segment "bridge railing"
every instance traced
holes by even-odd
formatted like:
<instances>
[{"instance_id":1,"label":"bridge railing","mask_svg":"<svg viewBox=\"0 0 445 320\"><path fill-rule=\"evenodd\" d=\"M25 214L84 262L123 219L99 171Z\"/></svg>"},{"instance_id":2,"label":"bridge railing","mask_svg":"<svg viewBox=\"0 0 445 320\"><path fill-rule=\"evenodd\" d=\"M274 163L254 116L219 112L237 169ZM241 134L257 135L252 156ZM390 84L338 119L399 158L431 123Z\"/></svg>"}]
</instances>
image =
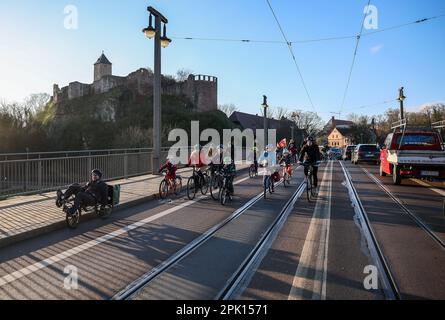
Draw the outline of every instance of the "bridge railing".
<instances>
[{"instance_id":1,"label":"bridge railing","mask_svg":"<svg viewBox=\"0 0 445 320\"><path fill-rule=\"evenodd\" d=\"M65 187L73 183L82 183L89 180L91 170L98 167L103 171L105 180L113 180L137 176L152 173L152 149L141 149L97 150L23 154L16 154L0 155L0 197L3 198L12 196L46 192ZM168 148L162 148L161 153L161 159L165 159L168 153ZM1 160L5 158L13 160Z\"/></svg>"},{"instance_id":2,"label":"bridge railing","mask_svg":"<svg viewBox=\"0 0 445 320\"><path fill-rule=\"evenodd\" d=\"M96 167L104 173L103 179L107 181L129 178L153 173L152 163L153 149L149 148L140 149L121 149L53 152L37 153L30 153L0 154L0 200L12 196L34 194L52 191L69 186L73 183L84 183L90 179L90 171ZM165 160L170 148L161 148L161 162ZM246 159L246 150L241 147L242 159Z\"/></svg>"}]
</instances>

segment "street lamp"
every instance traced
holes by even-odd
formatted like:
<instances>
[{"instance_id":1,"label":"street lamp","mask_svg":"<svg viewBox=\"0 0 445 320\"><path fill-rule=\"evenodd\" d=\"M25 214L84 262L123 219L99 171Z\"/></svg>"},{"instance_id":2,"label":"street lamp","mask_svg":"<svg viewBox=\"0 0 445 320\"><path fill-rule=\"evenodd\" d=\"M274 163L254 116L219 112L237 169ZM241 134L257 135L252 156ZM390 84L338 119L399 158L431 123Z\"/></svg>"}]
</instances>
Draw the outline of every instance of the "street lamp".
<instances>
[{"instance_id":1,"label":"street lamp","mask_svg":"<svg viewBox=\"0 0 445 320\"><path fill-rule=\"evenodd\" d=\"M263 102L261 106L263 107L264 111L264 146L267 146L268 144L268 139L267 130L268 132L267 125L267 110L268 106L267 101L267 96L265 95L263 95Z\"/></svg>"},{"instance_id":2,"label":"street lamp","mask_svg":"<svg viewBox=\"0 0 445 320\"><path fill-rule=\"evenodd\" d=\"M154 71L153 94L153 146L152 167L152 171L155 172L160 165L161 134L161 46L165 48L172 42L166 35L166 25L169 21L162 14L152 7L150 6L146 9L149 13L149 26L141 31L150 39L155 38L154 53ZM155 18L155 25L153 29L152 20L153 15ZM163 34L161 37L161 32L162 22L163 24Z\"/></svg>"}]
</instances>

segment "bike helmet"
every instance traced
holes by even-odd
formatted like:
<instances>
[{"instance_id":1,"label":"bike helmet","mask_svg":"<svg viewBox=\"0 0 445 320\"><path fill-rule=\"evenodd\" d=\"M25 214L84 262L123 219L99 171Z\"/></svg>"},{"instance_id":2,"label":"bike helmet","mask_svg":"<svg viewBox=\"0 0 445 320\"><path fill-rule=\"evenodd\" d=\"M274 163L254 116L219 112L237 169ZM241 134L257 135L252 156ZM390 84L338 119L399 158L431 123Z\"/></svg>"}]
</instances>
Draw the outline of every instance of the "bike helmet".
<instances>
[{"instance_id":1,"label":"bike helmet","mask_svg":"<svg viewBox=\"0 0 445 320\"><path fill-rule=\"evenodd\" d=\"M232 164L232 160L231 157L227 156L228 157L224 157L223 162L224 165L227 165Z\"/></svg>"},{"instance_id":2,"label":"bike helmet","mask_svg":"<svg viewBox=\"0 0 445 320\"><path fill-rule=\"evenodd\" d=\"M102 173L99 169L95 169L91 171L91 174L97 175L100 179L102 177Z\"/></svg>"}]
</instances>

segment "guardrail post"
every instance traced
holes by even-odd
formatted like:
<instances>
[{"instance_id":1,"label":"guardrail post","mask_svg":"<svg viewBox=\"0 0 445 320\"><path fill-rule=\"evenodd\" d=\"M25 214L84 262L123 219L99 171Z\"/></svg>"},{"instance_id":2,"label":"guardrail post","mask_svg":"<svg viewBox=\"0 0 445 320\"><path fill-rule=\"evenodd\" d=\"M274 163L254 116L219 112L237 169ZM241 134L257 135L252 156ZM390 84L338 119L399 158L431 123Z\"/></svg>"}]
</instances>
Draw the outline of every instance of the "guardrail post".
<instances>
[{"instance_id":1,"label":"guardrail post","mask_svg":"<svg viewBox=\"0 0 445 320\"><path fill-rule=\"evenodd\" d=\"M124 178L127 179L128 177L128 158L127 151L125 151L124 160Z\"/></svg>"},{"instance_id":2,"label":"guardrail post","mask_svg":"<svg viewBox=\"0 0 445 320\"><path fill-rule=\"evenodd\" d=\"M42 183L42 162L40 159L38 162L38 187L39 193L42 193L42 188L43 190Z\"/></svg>"},{"instance_id":3,"label":"guardrail post","mask_svg":"<svg viewBox=\"0 0 445 320\"><path fill-rule=\"evenodd\" d=\"M27 160L25 163L25 173L24 190L25 192L28 191L29 175L29 163Z\"/></svg>"}]
</instances>

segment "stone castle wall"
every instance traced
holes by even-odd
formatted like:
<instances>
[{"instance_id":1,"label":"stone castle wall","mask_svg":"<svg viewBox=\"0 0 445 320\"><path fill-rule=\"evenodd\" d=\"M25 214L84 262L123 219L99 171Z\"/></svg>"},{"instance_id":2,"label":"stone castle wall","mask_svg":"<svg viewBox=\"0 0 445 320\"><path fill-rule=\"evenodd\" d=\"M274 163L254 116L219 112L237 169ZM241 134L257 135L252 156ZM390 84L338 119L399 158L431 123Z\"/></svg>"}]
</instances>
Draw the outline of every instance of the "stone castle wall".
<instances>
[{"instance_id":1,"label":"stone castle wall","mask_svg":"<svg viewBox=\"0 0 445 320\"><path fill-rule=\"evenodd\" d=\"M61 89L56 85L54 85L53 100L56 102L82 97L87 95L105 93L116 87L123 86L132 90L140 95L150 95L153 91L153 73L145 69L141 68L125 77L121 77L109 75L102 76L99 80L94 81L93 84L85 84L78 82L72 82L68 86ZM163 77L162 82L162 94L185 95L192 101L198 111L213 111L217 110L217 78L212 76L202 75L190 75L186 81L181 82L177 82L172 79Z\"/></svg>"}]
</instances>

